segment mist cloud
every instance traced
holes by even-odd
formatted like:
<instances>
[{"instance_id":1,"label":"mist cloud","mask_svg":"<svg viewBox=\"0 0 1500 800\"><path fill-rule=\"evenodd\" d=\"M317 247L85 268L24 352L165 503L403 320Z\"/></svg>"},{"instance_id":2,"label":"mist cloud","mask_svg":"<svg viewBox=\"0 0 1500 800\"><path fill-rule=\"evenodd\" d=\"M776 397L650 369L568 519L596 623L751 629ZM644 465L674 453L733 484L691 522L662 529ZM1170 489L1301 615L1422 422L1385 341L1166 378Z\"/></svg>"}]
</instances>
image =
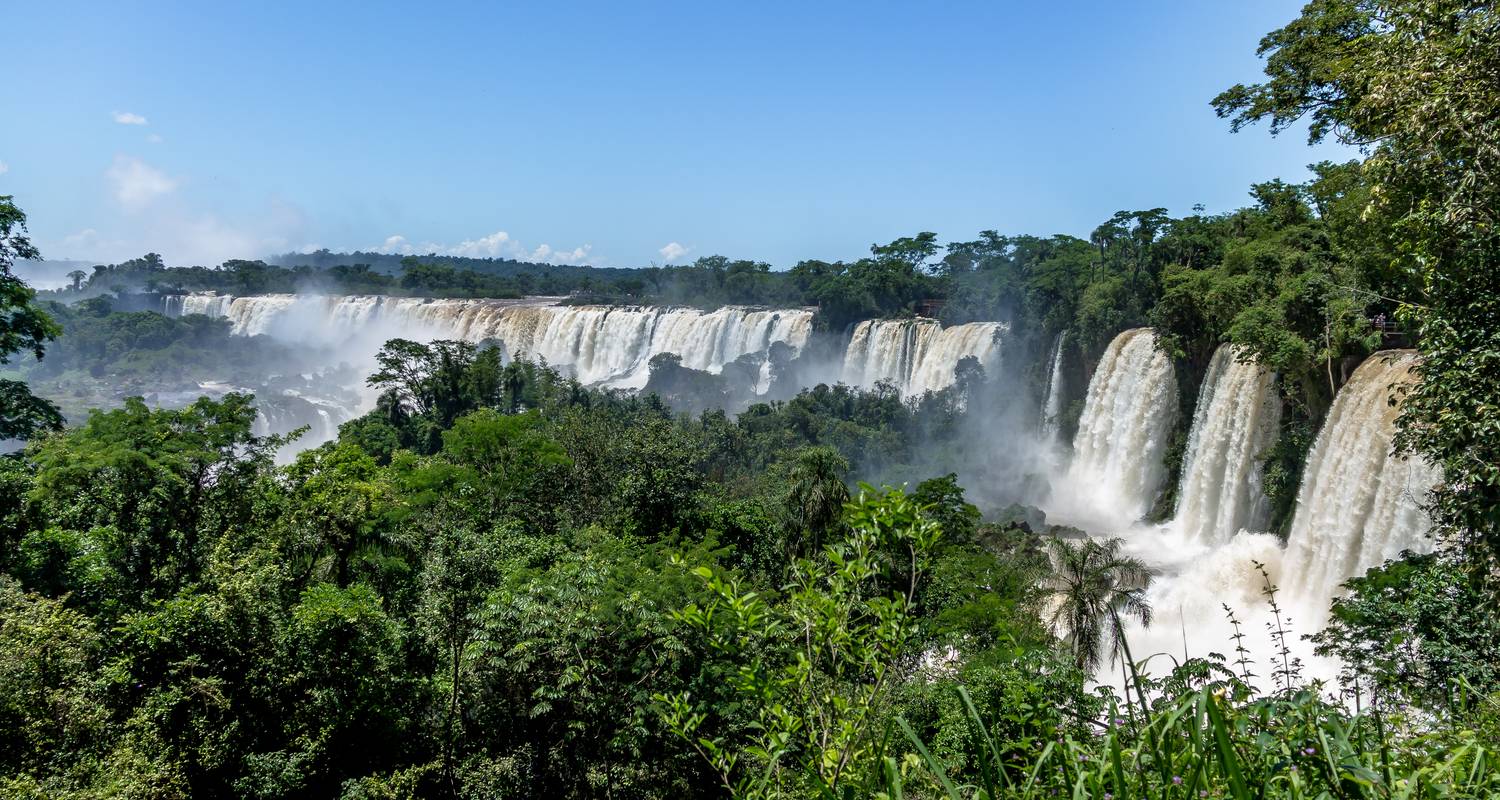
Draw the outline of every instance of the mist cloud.
<instances>
[{"instance_id":1,"label":"mist cloud","mask_svg":"<svg viewBox=\"0 0 1500 800\"><path fill-rule=\"evenodd\" d=\"M105 174L115 200L127 211L140 211L158 198L174 191L178 183L161 171L136 158L121 155L117 155L112 165Z\"/></svg>"},{"instance_id":2,"label":"mist cloud","mask_svg":"<svg viewBox=\"0 0 1500 800\"><path fill-rule=\"evenodd\" d=\"M216 265L232 258L256 258L303 247L308 238L306 217L298 207L271 197L260 207L232 218L194 203L182 189L192 181L168 173L136 157L121 154L103 171L101 187L107 199L102 216L59 240L41 243L43 252L53 258L115 263L156 251L171 265Z\"/></svg>"}]
</instances>

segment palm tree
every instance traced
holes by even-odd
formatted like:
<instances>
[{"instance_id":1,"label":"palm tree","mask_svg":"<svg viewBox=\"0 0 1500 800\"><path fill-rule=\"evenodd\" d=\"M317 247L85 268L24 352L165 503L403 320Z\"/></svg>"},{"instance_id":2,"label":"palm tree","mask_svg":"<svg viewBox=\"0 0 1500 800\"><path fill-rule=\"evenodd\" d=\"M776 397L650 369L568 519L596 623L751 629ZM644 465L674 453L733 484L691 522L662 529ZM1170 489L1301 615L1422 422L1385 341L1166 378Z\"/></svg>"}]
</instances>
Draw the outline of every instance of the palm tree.
<instances>
[{"instance_id":1,"label":"palm tree","mask_svg":"<svg viewBox=\"0 0 1500 800\"><path fill-rule=\"evenodd\" d=\"M811 447L800 450L796 455L788 475L790 485L784 500L790 526L807 534L810 541L808 550L815 552L820 548L824 535L839 522L850 495L843 478L850 465L836 450L826 447Z\"/></svg>"},{"instance_id":2,"label":"palm tree","mask_svg":"<svg viewBox=\"0 0 1500 800\"><path fill-rule=\"evenodd\" d=\"M1077 542L1054 538L1049 545L1053 571L1044 581L1042 589L1055 600L1049 622L1072 650L1076 666L1091 673L1097 670L1107 640L1112 665L1118 653L1130 660L1123 630L1124 619L1135 618L1148 627L1152 617L1152 609L1145 595L1154 575L1141 560L1121 554L1123 540L1116 538L1101 541L1090 539Z\"/></svg>"}]
</instances>

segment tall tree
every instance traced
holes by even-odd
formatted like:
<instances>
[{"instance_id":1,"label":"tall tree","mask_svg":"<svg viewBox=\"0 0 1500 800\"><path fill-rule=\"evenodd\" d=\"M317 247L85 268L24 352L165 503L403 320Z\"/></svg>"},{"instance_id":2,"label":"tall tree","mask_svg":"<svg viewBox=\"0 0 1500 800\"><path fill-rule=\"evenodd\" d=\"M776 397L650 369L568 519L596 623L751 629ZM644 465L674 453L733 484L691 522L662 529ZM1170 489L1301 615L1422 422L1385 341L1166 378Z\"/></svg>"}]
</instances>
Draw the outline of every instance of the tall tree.
<instances>
[{"instance_id":1,"label":"tall tree","mask_svg":"<svg viewBox=\"0 0 1500 800\"><path fill-rule=\"evenodd\" d=\"M1401 312L1419 324L1424 359L1418 369L1421 380L1404 402L1400 445L1421 452L1443 468L1444 478L1430 505L1439 533L1470 559L1476 576L1493 583L1500 569L1500 403L1500 270L1500 116L1500 11L1493 2L1466 0L1314 0L1294 21L1264 37L1258 52L1265 57L1265 83L1233 86L1212 101L1217 111L1236 130L1264 119L1274 135L1307 118L1312 143L1330 136L1371 152L1362 169L1371 182L1371 214L1393 220L1398 241L1389 259L1408 263L1421 273L1425 297L1407 298Z\"/></svg>"},{"instance_id":2,"label":"tall tree","mask_svg":"<svg viewBox=\"0 0 1500 800\"><path fill-rule=\"evenodd\" d=\"M1044 590L1056 601L1049 618L1054 630L1063 635L1073 654L1075 664L1080 670L1093 671L1098 668L1107 644L1112 664L1117 653L1128 657L1123 629L1126 620L1133 618L1149 626L1153 611L1145 596L1153 575L1140 559L1121 555L1122 539L1071 541L1058 538L1050 542L1053 572L1044 582Z\"/></svg>"},{"instance_id":3,"label":"tall tree","mask_svg":"<svg viewBox=\"0 0 1500 800\"><path fill-rule=\"evenodd\" d=\"M835 450L827 447L808 447L796 453L788 475L790 482L784 501L789 523L793 530L793 537L799 532L805 533L807 541L792 543L798 554L815 553L820 549L826 535L839 521L850 495L843 476L849 471L849 462Z\"/></svg>"},{"instance_id":4,"label":"tall tree","mask_svg":"<svg viewBox=\"0 0 1500 800\"><path fill-rule=\"evenodd\" d=\"M28 349L37 360L43 357L46 341L53 339L61 332L55 322L33 304L35 292L11 272L16 259L40 259L40 253L27 236L26 215L13 201L13 196L0 194L0 365L8 364L15 353ZM32 394L24 383L11 380L0 380L0 439L29 438L41 431L61 429L63 416L53 404Z\"/></svg>"}]
</instances>

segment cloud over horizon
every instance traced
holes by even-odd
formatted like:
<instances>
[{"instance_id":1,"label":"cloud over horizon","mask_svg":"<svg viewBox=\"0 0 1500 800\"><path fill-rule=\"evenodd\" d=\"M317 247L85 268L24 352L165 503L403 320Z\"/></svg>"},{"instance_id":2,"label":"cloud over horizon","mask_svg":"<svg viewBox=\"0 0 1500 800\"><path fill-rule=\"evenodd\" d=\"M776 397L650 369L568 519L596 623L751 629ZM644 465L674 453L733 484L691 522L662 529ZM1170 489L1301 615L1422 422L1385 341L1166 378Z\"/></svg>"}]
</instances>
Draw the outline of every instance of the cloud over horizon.
<instances>
[{"instance_id":1,"label":"cloud over horizon","mask_svg":"<svg viewBox=\"0 0 1500 800\"><path fill-rule=\"evenodd\" d=\"M470 258L494 258L565 265L595 265L595 259L591 258L592 244L584 244L569 250L557 250L545 243L529 250L507 232L502 230L474 239L464 240L453 246L429 241L417 246L401 234L389 235L382 244L372 249L378 253L409 255L427 255L431 254Z\"/></svg>"},{"instance_id":2,"label":"cloud over horizon","mask_svg":"<svg viewBox=\"0 0 1500 800\"><path fill-rule=\"evenodd\" d=\"M670 263L684 256L693 249L683 245L676 241L672 241L657 250L666 263Z\"/></svg>"}]
</instances>

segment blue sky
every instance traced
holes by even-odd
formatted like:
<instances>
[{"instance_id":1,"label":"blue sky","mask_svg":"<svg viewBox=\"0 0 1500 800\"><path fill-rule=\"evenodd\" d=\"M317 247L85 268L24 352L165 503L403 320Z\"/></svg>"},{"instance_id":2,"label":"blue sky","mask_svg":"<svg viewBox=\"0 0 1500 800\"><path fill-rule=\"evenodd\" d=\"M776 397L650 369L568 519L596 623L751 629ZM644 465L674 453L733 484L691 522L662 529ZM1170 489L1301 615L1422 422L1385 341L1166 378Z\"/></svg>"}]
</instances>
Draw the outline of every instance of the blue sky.
<instances>
[{"instance_id":1,"label":"blue sky","mask_svg":"<svg viewBox=\"0 0 1500 800\"><path fill-rule=\"evenodd\" d=\"M1261 128L1232 135L1207 104L1220 89L1259 76L1258 38L1297 15L1297 0L1253 3L784 3L582 4L24 3L6 9L6 60L13 76L0 100L0 194L13 194L30 216L33 235L47 257L118 261L154 249L173 263L206 263L306 248L418 250L627 266L719 253L787 266L802 258L858 258L871 244L929 229L950 241L980 232L1085 234L1115 210L1163 206L1182 214L1198 202L1217 212L1242 206L1253 180L1304 178L1307 162L1352 155L1333 146L1309 148L1298 133L1272 138Z\"/></svg>"}]
</instances>

